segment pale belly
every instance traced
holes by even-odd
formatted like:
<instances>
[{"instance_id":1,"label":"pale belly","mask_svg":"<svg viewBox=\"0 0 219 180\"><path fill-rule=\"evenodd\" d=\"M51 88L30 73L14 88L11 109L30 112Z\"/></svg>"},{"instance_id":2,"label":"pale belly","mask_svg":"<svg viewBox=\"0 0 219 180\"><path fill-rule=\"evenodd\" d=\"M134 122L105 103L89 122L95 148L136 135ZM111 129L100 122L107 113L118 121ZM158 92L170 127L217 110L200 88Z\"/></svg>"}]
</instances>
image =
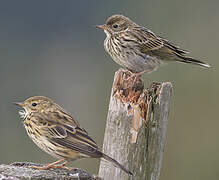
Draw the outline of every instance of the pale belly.
<instances>
[{"instance_id":1,"label":"pale belly","mask_svg":"<svg viewBox=\"0 0 219 180\"><path fill-rule=\"evenodd\" d=\"M127 55L126 53L127 56L121 57L119 59L117 55L117 57L112 55L111 56L115 62L124 67L132 71L133 72L137 72L135 73L146 71L144 72L149 73L156 70L162 62L162 61L156 58L157 57L152 57L148 55L136 56L135 54L131 54Z\"/></svg>"},{"instance_id":2,"label":"pale belly","mask_svg":"<svg viewBox=\"0 0 219 180\"><path fill-rule=\"evenodd\" d=\"M49 142L46 138L40 137L36 138L35 135L31 134L30 134L27 132L29 136L37 146L45 152L58 159L61 158L62 158L62 157L55 153L55 150L58 148L56 147L55 146L55 145Z\"/></svg>"}]
</instances>

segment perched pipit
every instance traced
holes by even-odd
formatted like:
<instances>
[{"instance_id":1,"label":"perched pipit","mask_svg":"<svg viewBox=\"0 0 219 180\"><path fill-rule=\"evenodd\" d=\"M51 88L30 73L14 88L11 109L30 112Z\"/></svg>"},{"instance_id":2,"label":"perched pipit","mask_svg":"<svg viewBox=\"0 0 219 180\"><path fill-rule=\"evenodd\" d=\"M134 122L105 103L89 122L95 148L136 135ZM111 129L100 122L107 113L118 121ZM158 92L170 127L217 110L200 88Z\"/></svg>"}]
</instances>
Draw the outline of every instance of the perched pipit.
<instances>
[{"instance_id":1,"label":"perched pipit","mask_svg":"<svg viewBox=\"0 0 219 180\"><path fill-rule=\"evenodd\" d=\"M107 19L106 24L97 26L98 28L103 29L106 34L106 38L104 42L104 48L110 55L115 62L124 67L130 71L136 76L140 76L141 74L151 72L157 69L158 66L164 62L170 61L174 61L199 65L205 67L210 67L210 65L206 63L200 61L186 56L188 52L179 48L179 47L174 45L166 39L165 39L154 34L153 32L146 28L138 25L132 21L128 18L122 15L113 15Z\"/></svg>"},{"instance_id":2,"label":"perched pipit","mask_svg":"<svg viewBox=\"0 0 219 180\"><path fill-rule=\"evenodd\" d=\"M24 110L19 111L20 116L23 120L24 125L28 135L33 141L33 142L43 150L54 157L58 158L59 160L55 162L42 167L32 167L34 168L44 170L52 168L65 168L70 170L71 169L65 166L67 162L82 158L102 158L108 161L113 163L131 176L133 172L131 172L112 158L105 154L100 151L96 143L80 125L76 120L63 109L58 105L48 98L41 96L35 96L28 99L21 103L14 103L17 105L21 106Z\"/></svg>"}]
</instances>

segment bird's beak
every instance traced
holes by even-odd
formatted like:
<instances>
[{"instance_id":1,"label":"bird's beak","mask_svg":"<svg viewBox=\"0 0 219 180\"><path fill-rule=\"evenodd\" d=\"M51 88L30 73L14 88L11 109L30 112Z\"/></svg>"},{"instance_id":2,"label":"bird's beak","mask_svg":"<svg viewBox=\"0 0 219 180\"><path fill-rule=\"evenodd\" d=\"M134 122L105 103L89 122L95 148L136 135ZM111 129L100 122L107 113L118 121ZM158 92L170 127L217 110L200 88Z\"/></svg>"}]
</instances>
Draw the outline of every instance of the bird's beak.
<instances>
[{"instance_id":1,"label":"bird's beak","mask_svg":"<svg viewBox=\"0 0 219 180\"><path fill-rule=\"evenodd\" d=\"M97 28L105 30L107 29L107 27L104 23L104 25L96 25L96 29Z\"/></svg>"},{"instance_id":2,"label":"bird's beak","mask_svg":"<svg viewBox=\"0 0 219 180\"><path fill-rule=\"evenodd\" d=\"M25 106L23 102L14 102L12 103L21 107L24 107Z\"/></svg>"}]
</instances>

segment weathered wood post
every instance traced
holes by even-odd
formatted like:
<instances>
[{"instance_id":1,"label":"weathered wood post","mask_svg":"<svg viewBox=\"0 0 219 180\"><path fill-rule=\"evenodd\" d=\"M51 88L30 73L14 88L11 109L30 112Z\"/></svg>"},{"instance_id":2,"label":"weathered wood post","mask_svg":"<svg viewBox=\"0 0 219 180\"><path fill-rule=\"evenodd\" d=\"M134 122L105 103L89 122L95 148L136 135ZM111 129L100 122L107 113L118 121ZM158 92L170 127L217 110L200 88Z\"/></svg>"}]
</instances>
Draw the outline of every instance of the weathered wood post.
<instances>
[{"instance_id":1,"label":"weathered wood post","mask_svg":"<svg viewBox=\"0 0 219 180\"><path fill-rule=\"evenodd\" d=\"M168 117L172 87L171 83L168 82L164 83L153 83L148 89L144 89L143 81L139 78L138 78L133 85L133 79L127 71L120 69L115 74L110 100L103 146L103 152L104 152L115 159L133 172L134 176L130 177L125 173L111 164L104 161L100 162L99 176L106 180L125 180L129 179L140 180L157 180L159 179L165 142L166 133L168 122Z\"/></svg>"},{"instance_id":2,"label":"weathered wood post","mask_svg":"<svg viewBox=\"0 0 219 180\"><path fill-rule=\"evenodd\" d=\"M65 169L58 169L44 170L40 170L29 168L29 166L42 166L42 164L33 163L29 162L15 162L10 165L8 165L0 164L0 180L50 180L98 180L102 180L102 179L83 170L78 168L74 168L70 171Z\"/></svg>"}]
</instances>

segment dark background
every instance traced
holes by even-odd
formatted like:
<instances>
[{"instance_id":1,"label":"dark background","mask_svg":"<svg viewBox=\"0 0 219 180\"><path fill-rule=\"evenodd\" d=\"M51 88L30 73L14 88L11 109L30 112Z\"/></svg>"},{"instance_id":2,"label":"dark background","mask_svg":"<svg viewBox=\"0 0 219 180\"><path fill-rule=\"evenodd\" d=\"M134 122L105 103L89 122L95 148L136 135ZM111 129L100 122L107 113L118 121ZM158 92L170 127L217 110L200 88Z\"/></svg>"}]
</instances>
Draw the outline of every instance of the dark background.
<instances>
[{"instance_id":1,"label":"dark background","mask_svg":"<svg viewBox=\"0 0 219 180\"><path fill-rule=\"evenodd\" d=\"M177 63L171 63L150 74L142 75L147 87L152 81L169 81L173 83L174 89L172 99L166 145L161 176L161 180L175 179L180 180L190 179L195 180L218 179L219 175L218 167L219 157L218 129L219 125L218 110L218 95L219 89L217 68L219 64L218 57L219 27L218 14L219 0L179 0L135 1L131 0L121 1L114 0L108 1L87 0L81 1L66 0L10 1L0 1L0 112L1 116L0 123L0 163L8 164L15 161L31 161L43 163L52 162L54 159L42 151L28 138L17 113L18 109L12 105L12 101L22 101L30 96L43 95L51 98L78 119L81 124L97 142L101 147L103 139L104 130L111 88L114 73L119 67L104 50L103 45L105 34L101 31L96 29L94 25L103 24L110 15L117 13L123 14L129 17L137 23L145 26L161 36L169 39L182 47L191 51L191 56L205 61L212 65L212 69L205 69L195 66ZM97 173L99 161L94 159L85 159L70 163L72 166L84 168L93 173Z\"/></svg>"}]
</instances>

